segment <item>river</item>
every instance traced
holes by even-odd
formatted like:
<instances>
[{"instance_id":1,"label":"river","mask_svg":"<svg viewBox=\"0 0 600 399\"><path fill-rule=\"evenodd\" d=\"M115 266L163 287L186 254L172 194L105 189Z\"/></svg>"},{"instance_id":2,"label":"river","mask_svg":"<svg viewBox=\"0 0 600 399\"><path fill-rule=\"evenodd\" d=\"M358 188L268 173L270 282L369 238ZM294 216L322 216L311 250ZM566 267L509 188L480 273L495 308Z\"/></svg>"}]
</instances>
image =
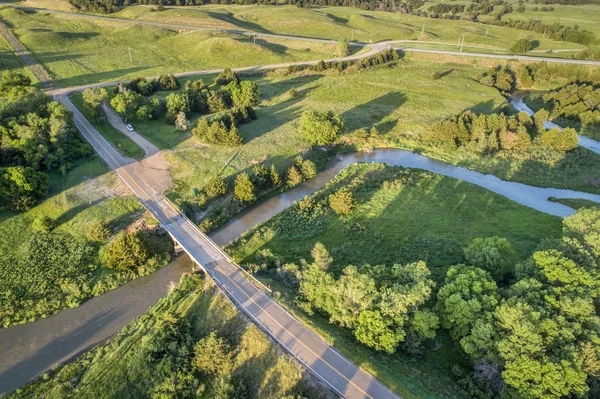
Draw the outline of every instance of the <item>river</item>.
<instances>
[{"instance_id":1,"label":"river","mask_svg":"<svg viewBox=\"0 0 600 399\"><path fill-rule=\"evenodd\" d=\"M30 323L0 330L0 351L2 358L0 365L0 394L13 390L39 375L54 365L67 360L116 333L167 294L170 287L177 283L181 275L191 269L191 264L186 255L177 258L166 267L151 275L134 280L99 297L95 297L76 308L65 310L53 316ZM399 149L381 149L368 153L353 153L340 155L328 163L325 169L315 177L298 186L244 211L230 222L210 235L217 244L224 246L245 232L289 207L293 202L322 188L345 167L355 162L381 162L393 165L422 169L475 184L542 212L562 217L572 214L574 210L559 203L548 201L548 197L567 198L580 198L600 202L600 195L560 189L534 187L519 183L505 181L498 178ZM528 110L526 106L519 97L511 102L520 110ZM600 143L588 138L598 153Z\"/></svg>"}]
</instances>

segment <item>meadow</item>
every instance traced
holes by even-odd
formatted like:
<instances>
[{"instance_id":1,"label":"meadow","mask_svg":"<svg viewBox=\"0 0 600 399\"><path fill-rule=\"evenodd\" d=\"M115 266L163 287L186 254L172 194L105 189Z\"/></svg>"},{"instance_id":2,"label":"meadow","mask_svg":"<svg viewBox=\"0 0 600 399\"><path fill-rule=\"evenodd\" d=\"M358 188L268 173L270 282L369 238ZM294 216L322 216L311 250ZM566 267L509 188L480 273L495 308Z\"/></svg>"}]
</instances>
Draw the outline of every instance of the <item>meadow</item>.
<instances>
[{"instance_id":1,"label":"meadow","mask_svg":"<svg viewBox=\"0 0 600 399\"><path fill-rule=\"evenodd\" d=\"M235 392L228 393L237 397L275 399L285 397L305 397L324 399L331 396L289 356L280 353L258 328L248 323L216 289L197 275L182 277L181 285L143 315L128 325L118 334L107 342L98 346L66 365L57 367L34 382L8 395L7 398L94 398L139 397L173 397L174 390L184 397L210 398L226 396L230 386ZM217 375L203 374L193 371L192 362L196 342L212 333L223 339L230 350L231 362L229 370L220 370ZM148 367L149 358L155 363L156 367Z\"/></svg>"},{"instance_id":2,"label":"meadow","mask_svg":"<svg viewBox=\"0 0 600 399\"><path fill-rule=\"evenodd\" d=\"M191 31L149 27L124 22L88 19L84 16L53 14L38 12L33 13L7 7L0 9L0 16L9 26L15 35L23 44L49 72L59 88L90 83L130 78L134 76L155 76L161 74L230 67L237 67L298 61L325 59L332 57L332 45L291 41L286 42L259 40L254 43L250 37L205 31Z\"/></svg>"},{"instance_id":3,"label":"meadow","mask_svg":"<svg viewBox=\"0 0 600 399\"><path fill-rule=\"evenodd\" d=\"M136 220L145 217L138 202L98 157L80 161L64 175L57 172L51 172L49 193L38 205L23 213L0 210L0 291L5 302L0 313L0 325L8 326L32 321L41 317L46 317L65 308L77 306L90 297L99 295L139 276L135 273L112 270L103 266L102 253L108 238L91 243L89 238L90 227L99 222L108 228L111 236ZM162 237L154 238L154 251L142 274L149 274L169 261L170 241ZM42 233L36 226L36 221L43 217L51 218L56 226L51 233ZM31 253L36 249L42 253Z\"/></svg>"},{"instance_id":4,"label":"meadow","mask_svg":"<svg viewBox=\"0 0 600 399\"><path fill-rule=\"evenodd\" d=\"M276 259L282 264L293 262L298 264L301 258L311 261L310 251L317 242L321 242L330 252L333 262L329 269L337 273L347 265L361 266L365 264L390 266L425 260L439 289L448 266L464 262L463 249L476 237L504 236L513 247L519 260L524 260L531 254L543 238L561 235L561 220L518 204L484 189L465 182L419 170L386 166L382 164L355 164L345 169L324 188L311 196L314 206L306 213L301 212L298 204L252 230L227 247L227 251L238 261L245 265L260 264L267 259ZM452 378L451 367L462 362L462 357L445 335L440 333L422 357L416 359L400 351L392 355L379 353L357 344L351 332L330 324L327 318L317 314L310 316L295 306L296 290L283 285L274 273L256 272L256 276L280 294L282 303L345 355L379 378L405 398L456 398L466 396ZM354 194L357 206L349 216L337 216L328 208L327 199L329 194L343 187L349 188Z\"/></svg>"}]
</instances>

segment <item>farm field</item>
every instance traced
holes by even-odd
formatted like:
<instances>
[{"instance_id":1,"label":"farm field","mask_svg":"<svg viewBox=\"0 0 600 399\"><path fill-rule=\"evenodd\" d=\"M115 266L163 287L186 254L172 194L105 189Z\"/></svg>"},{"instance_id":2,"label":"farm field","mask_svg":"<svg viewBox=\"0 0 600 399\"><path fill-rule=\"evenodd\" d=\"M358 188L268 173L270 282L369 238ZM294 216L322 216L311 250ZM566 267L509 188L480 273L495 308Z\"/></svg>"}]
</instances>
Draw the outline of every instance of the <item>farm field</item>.
<instances>
[{"instance_id":1,"label":"farm field","mask_svg":"<svg viewBox=\"0 0 600 399\"><path fill-rule=\"evenodd\" d=\"M543 238L561 235L561 223L559 218L540 213L473 185L423 171L385 166L381 164L360 164L350 166L324 188L311 196L315 205L306 212L299 211L298 204L243 235L241 239L227 247L228 252L243 265L260 264L276 258L281 264L292 262L297 264L301 258L311 261L310 251L317 242L321 242L329 251L334 261L330 267L337 275L346 266L405 264L422 260L427 263L438 288L443 284L443 278L449 266L464 262L463 250L474 238L496 236L505 237L514 248L519 260L527 258ZM345 355L371 372L404 397L460 397L464 395L453 380L450 370L453 364L460 364L461 356L443 334L432 344L437 350L427 350L425 355L417 360L401 353L390 355L375 352L357 344L350 331L329 324L326 317L315 315L309 316L293 305L298 292L280 283L275 272L259 273L255 275L275 291L280 291L282 303L322 335ZM336 216L327 205L327 195L346 186L354 193L357 205L350 216Z\"/></svg>"}]
</instances>

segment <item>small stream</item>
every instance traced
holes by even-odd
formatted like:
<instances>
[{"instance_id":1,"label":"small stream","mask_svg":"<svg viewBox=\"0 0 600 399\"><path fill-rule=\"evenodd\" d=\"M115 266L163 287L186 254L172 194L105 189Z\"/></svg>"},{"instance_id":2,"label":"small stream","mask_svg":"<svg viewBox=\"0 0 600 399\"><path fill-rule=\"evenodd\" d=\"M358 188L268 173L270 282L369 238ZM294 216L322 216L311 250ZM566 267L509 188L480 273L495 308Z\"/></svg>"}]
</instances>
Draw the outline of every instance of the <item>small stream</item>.
<instances>
[{"instance_id":1,"label":"small stream","mask_svg":"<svg viewBox=\"0 0 600 399\"><path fill-rule=\"evenodd\" d=\"M180 256L164 268L151 275L134 280L99 297L95 297L76 308L65 310L53 316L30 323L0 330L0 394L14 390L47 370L55 364L65 361L120 331L123 327L139 316L169 292L169 288L178 282L182 274L192 269L188 256ZM418 154L398 149L381 149L368 153L353 153L341 155L330 161L318 175L296 187L246 210L210 235L218 245L228 244L245 232L289 207L293 202L322 188L347 166L357 162L382 162L390 165L422 169L472 183L542 212L562 217L572 214L574 210L564 205L548 201L548 197L567 198L580 198L600 202L600 195L560 189L534 187L519 183L505 181L496 177L453 165ZM581 145L600 153L600 143L580 135ZM533 113L523 102L521 96L510 101L517 109Z\"/></svg>"}]
</instances>

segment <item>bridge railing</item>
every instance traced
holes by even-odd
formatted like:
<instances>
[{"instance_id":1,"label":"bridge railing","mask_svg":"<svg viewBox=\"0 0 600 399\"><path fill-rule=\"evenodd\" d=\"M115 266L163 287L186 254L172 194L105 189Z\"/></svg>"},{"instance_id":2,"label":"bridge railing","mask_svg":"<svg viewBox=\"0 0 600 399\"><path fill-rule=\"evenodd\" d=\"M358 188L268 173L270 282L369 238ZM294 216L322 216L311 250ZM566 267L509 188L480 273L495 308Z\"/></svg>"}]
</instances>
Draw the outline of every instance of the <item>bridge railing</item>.
<instances>
[{"instance_id":1,"label":"bridge railing","mask_svg":"<svg viewBox=\"0 0 600 399\"><path fill-rule=\"evenodd\" d=\"M230 264L238 269L248 278L249 278L258 285L258 287L267 292L271 294L272 290L257 279L251 274L243 268L237 264L237 262L219 246L204 232L192 221L186 216L184 212L180 209L169 199L164 195L162 197L167 205L175 212L183 218L188 225L208 243L214 249L224 257Z\"/></svg>"}]
</instances>

